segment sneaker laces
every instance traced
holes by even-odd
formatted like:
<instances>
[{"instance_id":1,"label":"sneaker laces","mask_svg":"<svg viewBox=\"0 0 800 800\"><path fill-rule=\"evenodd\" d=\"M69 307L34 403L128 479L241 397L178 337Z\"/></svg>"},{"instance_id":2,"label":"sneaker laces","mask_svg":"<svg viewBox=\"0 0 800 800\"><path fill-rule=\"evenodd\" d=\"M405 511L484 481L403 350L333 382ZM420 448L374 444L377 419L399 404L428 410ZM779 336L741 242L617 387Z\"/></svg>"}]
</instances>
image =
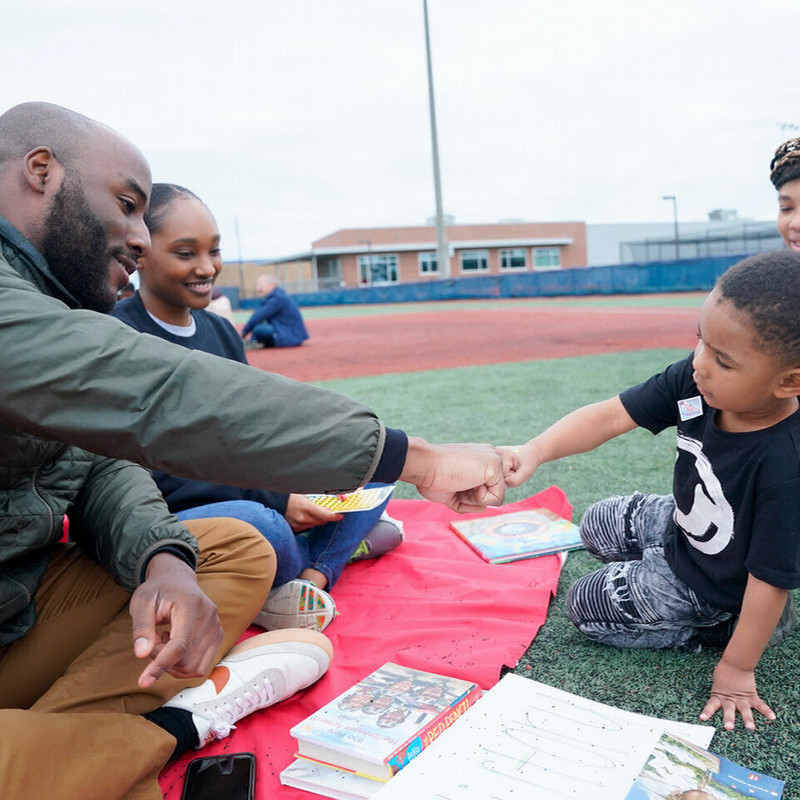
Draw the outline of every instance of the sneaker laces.
<instances>
[{"instance_id":1,"label":"sneaker laces","mask_svg":"<svg viewBox=\"0 0 800 800\"><path fill-rule=\"evenodd\" d=\"M274 691L271 683L267 679L263 678L252 685L245 685L239 691L224 699L220 700L219 704L213 707L214 718L206 717L211 723L211 730L217 738L226 738L235 727L235 722L254 712L272 704L274 696Z\"/></svg>"}]
</instances>

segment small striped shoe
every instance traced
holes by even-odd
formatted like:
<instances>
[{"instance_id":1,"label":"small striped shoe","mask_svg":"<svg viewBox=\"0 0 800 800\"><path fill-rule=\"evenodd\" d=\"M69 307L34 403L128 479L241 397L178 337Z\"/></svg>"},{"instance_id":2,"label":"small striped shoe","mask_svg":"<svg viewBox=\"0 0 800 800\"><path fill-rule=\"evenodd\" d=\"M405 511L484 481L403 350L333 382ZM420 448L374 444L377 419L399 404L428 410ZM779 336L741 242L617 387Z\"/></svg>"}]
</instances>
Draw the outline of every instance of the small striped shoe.
<instances>
[{"instance_id":1,"label":"small striped shoe","mask_svg":"<svg viewBox=\"0 0 800 800\"><path fill-rule=\"evenodd\" d=\"M289 628L302 628L323 631L333 620L337 613L335 603L329 593L315 586L312 582L301 579L294 579L272 590L269 594L262 609L253 622L268 631Z\"/></svg>"}]
</instances>

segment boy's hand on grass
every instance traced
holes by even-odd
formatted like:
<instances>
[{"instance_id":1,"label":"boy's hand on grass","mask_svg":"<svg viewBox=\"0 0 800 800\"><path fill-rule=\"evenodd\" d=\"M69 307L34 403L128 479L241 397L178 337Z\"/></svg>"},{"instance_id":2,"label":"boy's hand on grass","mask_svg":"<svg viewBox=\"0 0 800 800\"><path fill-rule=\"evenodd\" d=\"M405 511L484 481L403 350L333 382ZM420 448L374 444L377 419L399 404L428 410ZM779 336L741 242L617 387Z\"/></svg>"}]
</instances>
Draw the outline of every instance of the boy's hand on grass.
<instances>
[{"instance_id":1,"label":"boy's hand on grass","mask_svg":"<svg viewBox=\"0 0 800 800\"><path fill-rule=\"evenodd\" d=\"M716 667L710 697L700 715L702 722L710 719L718 710L722 711L724 729L733 730L737 711L741 716L746 729L755 730L753 710L758 711L769 721L775 721L776 715L766 702L761 699L757 692L754 672L750 670L742 670L726 662L723 657Z\"/></svg>"}]
</instances>

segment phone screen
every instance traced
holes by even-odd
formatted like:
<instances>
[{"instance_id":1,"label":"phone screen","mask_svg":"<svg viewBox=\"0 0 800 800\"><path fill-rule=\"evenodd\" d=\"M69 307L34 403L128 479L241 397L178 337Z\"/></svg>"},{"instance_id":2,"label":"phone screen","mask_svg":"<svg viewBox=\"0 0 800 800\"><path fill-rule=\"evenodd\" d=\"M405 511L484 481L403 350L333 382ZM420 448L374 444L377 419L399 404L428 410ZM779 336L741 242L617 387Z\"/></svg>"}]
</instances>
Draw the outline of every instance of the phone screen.
<instances>
[{"instance_id":1,"label":"phone screen","mask_svg":"<svg viewBox=\"0 0 800 800\"><path fill-rule=\"evenodd\" d=\"M226 800L254 800L255 756L251 753L233 753L222 755L197 758L191 761L187 769L182 796L182 800L217 800L222 797Z\"/></svg>"}]
</instances>

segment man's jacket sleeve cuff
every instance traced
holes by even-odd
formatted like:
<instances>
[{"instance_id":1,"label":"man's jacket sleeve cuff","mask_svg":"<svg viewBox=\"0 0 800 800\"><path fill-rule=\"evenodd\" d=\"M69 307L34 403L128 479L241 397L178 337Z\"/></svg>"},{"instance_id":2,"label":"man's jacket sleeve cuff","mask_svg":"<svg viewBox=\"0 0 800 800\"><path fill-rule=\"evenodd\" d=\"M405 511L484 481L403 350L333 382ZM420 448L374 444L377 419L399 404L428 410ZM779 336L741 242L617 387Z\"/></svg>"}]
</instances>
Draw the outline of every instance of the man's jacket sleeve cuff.
<instances>
[{"instance_id":1,"label":"man's jacket sleeve cuff","mask_svg":"<svg viewBox=\"0 0 800 800\"><path fill-rule=\"evenodd\" d=\"M373 475L371 481L389 484L394 483L398 480L404 468L408 449L408 437L403 431L386 427L384 447L380 459Z\"/></svg>"},{"instance_id":2,"label":"man's jacket sleeve cuff","mask_svg":"<svg viewBox=\"0 0 800 800\"><path fill-rule=\"evenodd\" d=\"M183 561L193 569L196 569L197 561L197 556L193 549L184 541L177 539L158 542L145 552L140 559L141 567L139 571L140 584L145 582L146 576L146 571L150 560L157 554L165 552L172 554Z\"/></svg>"}]
</instances>

